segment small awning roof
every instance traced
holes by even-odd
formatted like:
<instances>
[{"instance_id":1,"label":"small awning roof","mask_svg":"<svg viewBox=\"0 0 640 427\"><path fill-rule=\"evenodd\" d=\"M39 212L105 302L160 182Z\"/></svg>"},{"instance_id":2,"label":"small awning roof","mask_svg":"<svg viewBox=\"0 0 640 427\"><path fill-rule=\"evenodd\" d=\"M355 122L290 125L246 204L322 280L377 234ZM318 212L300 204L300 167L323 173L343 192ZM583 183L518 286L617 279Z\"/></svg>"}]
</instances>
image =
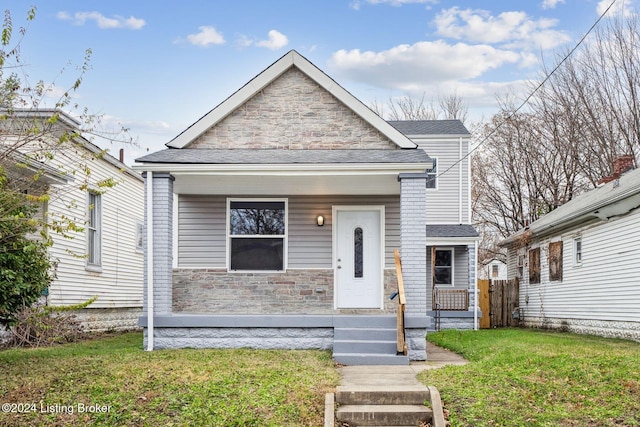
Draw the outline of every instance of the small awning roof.
<instances>
[{"instance_id":1,"label":"small awning roof","mask_svg":"<svg viewBox=\"0 0 640 427\"><path fill-rule=\"evenodd\" d=\"M427 246L433 246L438 245L442 246L447 245L466 245L475 243L479 238L479 234L471 224L437 224L435 225L426 225L426 230Z\"/></svg>"},{"instance_id":2,"label":"small awning roof","mask_svg":"<svg viewBox=\"0 0 640 427\"><path fill-rule=\"evenodd\" d=\"M318 150L294 150L260 149L256 150L234 149L166 149L135 159L140 163L189 164L236 164L241 165L252 164L256 165L265 164L342 164L355 163L359 164L420 163L430 163L432 159L422 150L418 149L388 150L374 149Z\"/></svg>"}]
</instances>

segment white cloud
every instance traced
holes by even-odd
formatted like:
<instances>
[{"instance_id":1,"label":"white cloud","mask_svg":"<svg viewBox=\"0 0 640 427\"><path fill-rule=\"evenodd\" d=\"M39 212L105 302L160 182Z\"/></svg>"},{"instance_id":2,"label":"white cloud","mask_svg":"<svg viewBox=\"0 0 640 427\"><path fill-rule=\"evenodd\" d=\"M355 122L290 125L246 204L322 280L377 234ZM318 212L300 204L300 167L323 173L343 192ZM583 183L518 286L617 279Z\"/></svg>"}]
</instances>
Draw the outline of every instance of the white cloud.
<instances>
[{"instance_id":1,"label":"white cloud","mask_svg":"<svg viewBox=\"0 0 640 427\"><path fill-rule=\"evenodd\" d=\"M237 38L236 42L239 46L244 47L248 47L254 45L259 47L263 47L267 48L271 50L277 50L288 45L289 41L287 37L283 34L276 30L270 30L268 33L268 39L264 40L254 40L250 38L245 35L241 35Z\"/></svg>"},{"instance_id":2,"label":"white cloud","mask_svg":"<svg viewBox=\"0 0 640 427\"><path fill-rule=\"evenodd\" d=\"M87 12L77 12L72 15L64 11L57 13L57 18L61 20L66 20L71 21L76 25L83 25L88 21L94 21L100 29L126 29L139 30L147 24L144 19L136 18L132 16L127 18L117 15L110 18L103 15L99 12L95 11Z\"/></svg>"},{"instance_id":3,"label":"white cloud","mask_svg":"<svg viewBox=\"0 0 640 427\"><path fill-rule=\"evenodd\" d=\"M533 20L526 13L517 11L504 12L496 16L492 16L489 11L482 10L462 9L454 7L442 11L437 15L434 21L439 35L454 39L480 43L499 44L509 48L519 47L529 49L551 49L569 41L569 36L562 32L551 28L558 24L556 19L545 19Z\"/></svg>"},{"instance_id":4,"label":"white cloud","mask_svg":"<svg viewBox=\"0 0 640 427\"><path fill-rule=\"evenodd\" d=\"M611 6L611 7L607 13L607 16L621 15L627 17L633 15L633 9L631 0L617 0L612 6L613 0L602 0L598 2L597 9L598 16L602 14Z\"/></svg>"},{"instance_id":5,"label":"white cloud","mask_svg":"<svg viewBox=\"0 0 640 427\"><path fill-rule=\"evenodd\" d=\"M542 8L545 9L554 9L558 4L563 3L566 1L564 0L543 0L542 4Z\"/></svg>"},{"instance_id":6,"label":"white cloud","mask_svg":"<svg viewBox=\"0 0 640 427\"><path fill-rule=\"evenodd\" d=\"M405 91L416 91L428 85L477 78L489 70L498 68L504 65L519 63L522 59L521 55L515 52L497 49L488 45L472 45L461 43L452 45L442 41L425 41L410 45L401 45L388 50L379 52L354 50L341 50L334 53L330 59L329 66L335 74L376 87Z\"/></svg>"},{"instance_id":7,"label":"white cloud","mask_svg":"<svg viewBox=\"0 0 640 427\"><path fill-rule=\"evenodd\" d=\"M268 39L256 42L257 47L258 46L267 48L271 50L276 50L286 46L288 43L288 38L283 34L276 30L270 30L268 33Z\"/></svg>"},{"instance_id":8,"label":"white cloud","mask_svg":"<svg viewBox=\"0 0 640 427\"><path fill-rule=\"evenodd\" d=\"M217 31L214 27L210 26L199 26L199 32L195 34L191 34L187 36L187 41L194 45L201 46L205 47L209 45L217 45L224 44L225 42L223 35Z\"/></svg>"}]
</instances>

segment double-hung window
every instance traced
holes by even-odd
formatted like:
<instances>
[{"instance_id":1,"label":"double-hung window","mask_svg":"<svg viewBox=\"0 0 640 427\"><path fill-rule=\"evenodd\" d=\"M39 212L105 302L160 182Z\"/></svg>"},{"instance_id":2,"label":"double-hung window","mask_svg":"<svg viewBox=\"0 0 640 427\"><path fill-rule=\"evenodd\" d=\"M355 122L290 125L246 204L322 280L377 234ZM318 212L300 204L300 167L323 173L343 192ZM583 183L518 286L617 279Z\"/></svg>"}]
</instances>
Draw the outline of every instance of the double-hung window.
<instances>
[{"instance_id":1,"label":"double-hung window","mask_svg":"<svg viewBox=\"0 0 640 427\"><path fill-rule=\"evenodd\" d=\"M101 242L102 228L102 216L101 195L93 192L88 192L88 214L86 231L87 233L87 267L99 268L102 264L101 259L101 252L102 246Z\"/></svg>"},{"instance_id":2,"label":"double-hung window","mask_svg":"<svg viewBox=\"0 0 640 427\"><path fill-rule=\"evenodd\" d=\"M286 224L286 200L230 200L228 205L229 237L229 264L230 270L241 271L281 271L285 270Z\"/></svg>"},{"instance_id":3,"label":"double-hung window","mask_svg":"<svg viewBox=\"0 0 640 427\"><path fill-rule=\"evenodd\" d=\"M573 241L573 246L574 252L573 263L576 267L582 265L582 257L583 253L582 246L582 238L580 237L576 237Z\"/></svg>"},{"instance_id":4,"label":"double-hung window","mask_svg":"<svg viewBox=\"0 0 640 427\"><path fill-rule=\"evenodd\" d=\"M433 163L433 167L431 169L427 169L426 171L427 175L426 186L427 189L437 189L437 177L438 173L437 166L437 158L432 158Z\"/></svg>"},{"instance_id":5,"label":"double-hung window","mask_svg":"<svg viewBox=\"0 0 640 427\"><path fill-rule=\"evenodd\" d=\"M434 280L436 285L453 285L453 273L454 251L451 247L446 249L435 249L434 254Z\"/></svg>"}]
</instances>

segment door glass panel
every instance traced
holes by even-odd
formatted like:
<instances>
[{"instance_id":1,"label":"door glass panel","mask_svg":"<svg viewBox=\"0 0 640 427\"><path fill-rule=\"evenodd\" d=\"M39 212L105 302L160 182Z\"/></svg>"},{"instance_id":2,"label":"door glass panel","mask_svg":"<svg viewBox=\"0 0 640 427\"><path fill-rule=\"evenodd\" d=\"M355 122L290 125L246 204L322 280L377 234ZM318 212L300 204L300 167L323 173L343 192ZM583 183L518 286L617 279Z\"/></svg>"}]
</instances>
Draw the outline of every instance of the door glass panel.
<instances>
[{"instance_id":1,"label":"door glass panel","mask_svg":"<svg viewBox=\"0 0 640 427\"><path fill-rule=\"evenodd\" d=\"M363 228L357 227L354 231L354 278L363 278Z\"/></svg>"}]
</instances>

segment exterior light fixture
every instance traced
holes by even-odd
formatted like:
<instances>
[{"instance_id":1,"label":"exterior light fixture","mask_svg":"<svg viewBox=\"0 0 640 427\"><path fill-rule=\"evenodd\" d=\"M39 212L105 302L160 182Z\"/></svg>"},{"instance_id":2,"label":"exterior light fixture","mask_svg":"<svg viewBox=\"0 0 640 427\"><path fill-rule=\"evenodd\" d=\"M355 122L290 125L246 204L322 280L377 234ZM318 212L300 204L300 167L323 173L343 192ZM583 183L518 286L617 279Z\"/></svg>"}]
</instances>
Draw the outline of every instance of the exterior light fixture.
<instances>
[{"instance_id":1,"label":"exterior light fixture","mask_svg":"<svg viewBox=\"0 0 640 427\"><path fill-rule=\"evenodd\" d=\"M322 215L318 215L316 219L317 223L317 226L323 226L324 224L324 220L325 220L323 216Z\"/></svg>"}]
</instances>

